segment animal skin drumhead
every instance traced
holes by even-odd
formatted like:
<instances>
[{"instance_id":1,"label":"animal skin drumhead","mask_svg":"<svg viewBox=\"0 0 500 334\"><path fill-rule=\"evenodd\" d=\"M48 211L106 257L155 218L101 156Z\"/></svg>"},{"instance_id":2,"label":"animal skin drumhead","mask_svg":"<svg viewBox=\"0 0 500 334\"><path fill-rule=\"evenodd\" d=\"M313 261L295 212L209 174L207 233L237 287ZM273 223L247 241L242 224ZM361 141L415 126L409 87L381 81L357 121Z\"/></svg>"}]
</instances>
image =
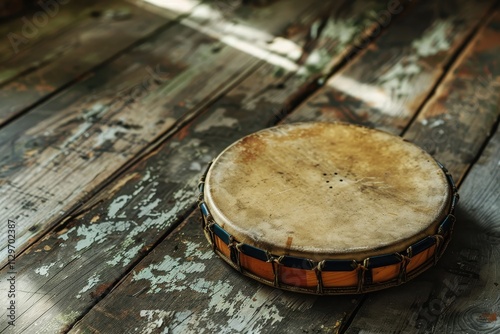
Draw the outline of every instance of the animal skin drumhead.
<instances>
[{"instance_id":1,"label":"animal skin drumhead","mask_svg":"<svg viewBox=\"0 0 500 334\"><path fill-rule=\"evenodd\" d=\"M418 147L400 138L381 131L344 124L314 123L303 123L280 126L264 130L246 137L229 147L214 161L206 179L205 200L215 220L238 240L273 252L305 257L316 257L321 254L344 258L362 259L368 254L373 255L387 253L393 246L406 247L430 232L444 216L450 201L450 193L445 174L430 155Z\"/></svg>"}]
</instances>

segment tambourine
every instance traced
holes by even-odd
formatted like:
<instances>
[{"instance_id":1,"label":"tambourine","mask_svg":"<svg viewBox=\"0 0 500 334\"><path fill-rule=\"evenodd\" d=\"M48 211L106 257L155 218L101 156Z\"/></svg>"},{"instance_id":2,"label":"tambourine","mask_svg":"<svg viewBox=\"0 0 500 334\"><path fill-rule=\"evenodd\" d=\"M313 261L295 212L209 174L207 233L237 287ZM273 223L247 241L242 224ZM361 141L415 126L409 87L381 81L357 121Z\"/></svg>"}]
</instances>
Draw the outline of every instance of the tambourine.
<instances>
[{"instance_id":1,"label":"tambourine","mask_svg":"<svg viewBox=\"0 0 500 334\"><path fill-rule=\"evenodd\" d=\"M199 184L199 202L205 235L215 251L223 260L243 274L265 284L287 290L315 294L350 294L367 292L398 285L415 277L436 263L443 253L450 239L455 220L453 213L459 197L451 176L444 167L423 150L400 137L381 131L344 123L297 123L269 128L244 137L227 148L211 163Z\"/></svg>"}]
</instances>

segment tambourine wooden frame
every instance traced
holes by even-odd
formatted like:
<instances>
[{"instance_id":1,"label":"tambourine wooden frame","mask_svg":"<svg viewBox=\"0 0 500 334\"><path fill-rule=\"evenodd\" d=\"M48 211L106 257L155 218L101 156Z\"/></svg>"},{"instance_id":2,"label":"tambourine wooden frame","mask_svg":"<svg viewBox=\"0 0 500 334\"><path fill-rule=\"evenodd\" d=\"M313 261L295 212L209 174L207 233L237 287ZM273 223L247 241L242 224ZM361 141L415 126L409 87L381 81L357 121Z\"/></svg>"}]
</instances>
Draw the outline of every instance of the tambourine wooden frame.
<instances>
[{"instance_id":1,"label":"tambourine wooden frame","mask_svg":"<svg viewBox=\"0 0 500 334\"><path fill-rule=\"evenodd\" d=\"M224 261L244 275L270 286L297 292L321 295L356 294L379 290L407 282L437 263L438 259L442 256L451 238L455 220L454 211L459 199L457 189L451 176L445 167L436 161L445 174L452 194L448 213L433 235L428 236L405 249L395 253L370 257L362 261L348 260L322 259L320 261L271 253L248 244L241 243L221 227L213 218L204 200L204 190L205 178L210 168L211 162L200 180L198 187L199 191L198 206L201 212L203 230L215 253L219 255Z\"/></svg>"}]
</instances>

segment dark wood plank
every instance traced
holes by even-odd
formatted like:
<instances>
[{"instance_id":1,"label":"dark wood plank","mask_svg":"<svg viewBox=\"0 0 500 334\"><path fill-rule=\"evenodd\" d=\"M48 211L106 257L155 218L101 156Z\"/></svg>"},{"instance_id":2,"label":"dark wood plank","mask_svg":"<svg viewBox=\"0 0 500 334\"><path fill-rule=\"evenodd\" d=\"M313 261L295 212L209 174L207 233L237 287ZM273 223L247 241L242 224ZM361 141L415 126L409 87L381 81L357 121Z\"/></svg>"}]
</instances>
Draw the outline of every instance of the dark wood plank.
<instances>
[{"instance_id":1,"label":"dark wood plank","mask_svg":"<svg viewBox=\"0 0 500 334\"><path fill-rule=\"evenodd\" d=\"M394 14L383 36L360 51L360 57L338 72L318 91L292 114L288 121L305 121L313 119L327 121L341 121L352 122L382 129L400 135L440 78L454 55L491 6L492 1L471 2L460 0L445 3L441 2L423 1L416 4L412 10L407 13Z\"/></svg>"},{"instance_id":2,"label":"dark wood plank","mask_svg":"<svg viewBox=\"0 0 500 334\"><path fill-rule=\"evenodd\" d=\"M0 76L6 84L0 87L0 98L4 106L0 112L0 125L41 100L52 95L96 66L106 61L151 33L170 22L161 17L121 1L112 1L101 5L99 10L103 15L96 17L89 16L78 25L35 47L21 52L15 57L0 66Z\"/></svg>"},{"instance_id":3,"label":"dark wood plank","mask_svg":"<svg viewBox=\"0 0 500 334\"><path fill-rule=\"evenodd\" d=\"M492 329L492 333L498 330L499 323L490 319L497 311L493 305L497 303L498 289L494 283L498 283L499 278L494 265L494 255L498 250L496 231L500 223L498 219L498 167L499 133L495 137L460 189L461 201L457 215L458 219L454 237L446 254L436 267L409 284L395 289L369 295L347 333L360 333L365 327L376 333L398 332L447 333L478 333L482 329ZM451 170L456 179L461 180L499 120L500 100L496 99L500 77L499 54L500 50L500 13L497 12L474 39L447 76L435 95L429 102L407 132L407 137L428 150ZM399 319L393 322L374 321L383 318ZM483 302L483 313L474 313ZM485 296L495 296L489 301Z\"/></svg>"},{"instance_id":4,"label":"dark wood plank","mask_svg":"<svg viewBox=\"0 0 500 334\"><path fill-rule=\"evenodd\" d=\"M57 2L57 6L49 1L50 5L42 7L38 5L33 7L10 19L3 19L0 23L0 55L0 64L5 61L14 57L20 52L41 43L46 42L66 29L78 24L93 12L97 1L91 0L86 2L76 1L72 1L64 4ZM43 18L47 16L46 20Z\"/></svg>"},{"instance_id":5,"label":"dark wood plank","mask_svg":"<svg viewBox=\"0 0 500 334\"><path fill-rule=\"evenodd\" d=\"M60 29L47 36L42 34L44 38L26 46L19 45L17 49L12 45L10 46L15 55L0 63L0 84L4 84L13 80L21 74L27 74L54 62L58 62L60 57L80 47L86 47L85 52L79 49L81 58L87 51L99 52L98 47L103 45L98 43L104 36L100 36L107 30L111 28L111 32L116 32L116 28L122 28L126 24L131 25L132 33L130 39L137 35L137 24L145 29L144 35L148 34L155 29L171 21L154 14L118 0L112 0L99 4L91 3L85 7L73 5L72 1L68 4L80 11L80 14L73 13L73 17L67 17L61 13L54 16L54 20L60 16L71 21L67 22L68 26L60 26L62 22L54 21L59 24L55 28L48 24L53 22L48 20L47 27L51 30ZM26 25L28 15L18 19ZM20 29L13 24L9 31L17 31L14 29ZM40 28L40 34L45 31L45 26ZM87 58L99 58L97 56ZM74 62L79 63L75 58ZM34 33L34 37L39 35ZM140 39L136 36L135 40ZM150 27L145 22L151 25Z\"/></svg>"},{"instance_id":6,"label":"dark wood plank","mask_svg":"<svg viewBox=\"0 0 500 334\"><path fill-rule=\"evenodd\" d=\"M21 330L30 326L33 330L62 331L70 326L111 289L124 274L166 233L193 209L195 185L204 165L231 142L245 134L262 128L275 121L275 111L282 107L284 102L308 80L308 76L299 76L283 87L275 88L289 70L257 60L220 43L214 44L212 39L180 26L138 51L129 58L144 62L146 58L157 61L173 75L180 71L179 78L163 85L179 90L174 94L165 94L165 87L150 92L138 106L155 110L157 119L129 114L133 121L122 118L121 126L136 134L134 130L138 124L147 129L157 125L156 120L162 116L169 123L168 112L186 113L186 108L203 108L206 104L202 98L219 98L209 91L221 85L222 78L216 73L220 68L231 69L242 67L253 73L195 122L182 129L179 133L110 185L54 231L35 244L17 262L20 307L25 310L16 324ZM137 77L143 67L130 60L122 60L129 67L138 69L126 75L120 75L105 85L99 99L105 97L112 101L116 90L107 91L120 82L127 82ZM178 58L187 62L186 52L191 51L193 59L199 59L197 47L205 50L203 62L196 66L188 63L192 67L176 69L174 60ZM118 62L116 67L108 67L109 75L105 72L95 76L94 84L127 68ZM113 153L99 160L99 164L108 164L107 160L115 160L130 149L117 149L118 142L111 148ZM160 62L172 47L171 43L176 43L176 54L169 57L172 64ZM211 77L212 87L206 87L204 78ZM130 220L122 218L125 211L134 218ZM109 126L110 122L101 120L102 126ZM66 99L74 102L73 92ZM196 96L192 93L198 86L200 91ZM8 274L5 268L1 276ZM55 322L44 321L57 318ZM263 92L261 87L270 87ZM88 90L79 93L85 96Z\"/></svg>"}]
</instances>

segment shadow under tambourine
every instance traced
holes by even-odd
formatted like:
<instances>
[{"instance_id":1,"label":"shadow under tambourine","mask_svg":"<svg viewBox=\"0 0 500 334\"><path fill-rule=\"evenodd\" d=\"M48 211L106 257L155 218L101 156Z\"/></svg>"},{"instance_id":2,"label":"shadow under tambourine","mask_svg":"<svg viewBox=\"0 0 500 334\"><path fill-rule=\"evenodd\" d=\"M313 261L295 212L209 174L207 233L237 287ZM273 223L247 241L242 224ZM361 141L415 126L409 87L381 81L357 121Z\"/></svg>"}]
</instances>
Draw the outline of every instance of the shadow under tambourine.
<instances>
[{"instance_id":1,"label":"shadow under tambourine","mask_svg":"<svg viewBox=\"0 0 500 334\"><path fill-rule=\"evenodd\" d=\"M494 254L500 243L500 229L495 229L494 225L489 226L472 210L466 210L463 206L459 204L455 213L457 218L452 238L447 250L436 267L456 276L472 279L481 280L481 273L485 273L494 269L495 264L498 262L495 258Z\"/></svg>"}]
</instances>

